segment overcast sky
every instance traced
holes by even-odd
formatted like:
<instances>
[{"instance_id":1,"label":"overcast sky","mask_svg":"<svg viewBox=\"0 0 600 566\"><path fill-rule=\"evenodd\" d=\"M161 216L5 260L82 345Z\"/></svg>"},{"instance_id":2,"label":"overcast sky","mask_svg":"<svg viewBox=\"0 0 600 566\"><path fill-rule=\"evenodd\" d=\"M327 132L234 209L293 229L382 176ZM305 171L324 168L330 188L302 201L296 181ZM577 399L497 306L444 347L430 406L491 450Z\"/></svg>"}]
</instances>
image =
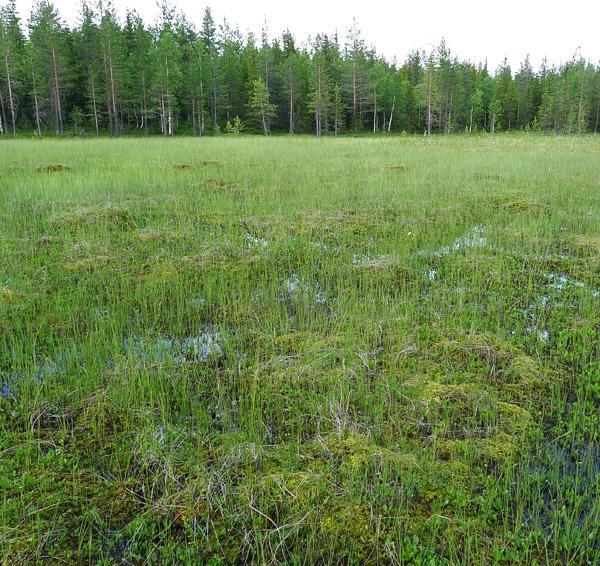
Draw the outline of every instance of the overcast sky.
<instances>
[{"instance_id":1,"label":"overcast sky","mask_svg":"<svg viewBox=\"0 0 600 566\"><path fill-rule=\"evenodd\" d=\"M225 16L232 25L238 25L242 32L254 31L258 36L266 18L271 36L278 36L288 27L300 42L317 33L338 31L341 39L355 16L368 44L391 60L394 56L401 63L411 49L418 48L429 49L444 36L451 51L462 59L469 59L477 62L487 60L492 71L506 56L514 70L527 53L536 67L545 55L551 64L567 61L579 46L582 55L596 63L600 62L600 0L503 0L497 3L486 0L428 0L414 1L392 0L304 0L294 3L278 0L216 0L210 1L174 0L174 4L185 13L190 21L199 25L205 5L211 6L215 20L219 24ZM156 0L113 0L120 14L124 14L127 8L134 8L150 23L157 14ZM80 2L76 0L53 0L68 24L77 23ZM23 18L26 22L34 0L16 0Z\"/></svg>"}]
</instances>

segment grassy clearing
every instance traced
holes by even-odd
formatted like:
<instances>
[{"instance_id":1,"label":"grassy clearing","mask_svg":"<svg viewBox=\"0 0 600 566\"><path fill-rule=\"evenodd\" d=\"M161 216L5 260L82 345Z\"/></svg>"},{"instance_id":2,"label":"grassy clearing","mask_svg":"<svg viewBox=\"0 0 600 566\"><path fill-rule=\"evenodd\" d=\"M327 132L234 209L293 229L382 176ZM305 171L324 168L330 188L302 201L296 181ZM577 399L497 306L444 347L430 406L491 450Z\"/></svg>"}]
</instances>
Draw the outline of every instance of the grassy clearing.
<instances>
[{"instance_id":1,"label":"grassy clearing","mask_svg":"<svg viewBox=\"0 0 600 566\"><path fill-rule=\"evenodd\" d=\"M600 287L600 138L507 135L492 137L330 139L286 138L7 141L0 144L0 547L3 561L158 562L204 561L425 563L506 561L592 563L599 561L598 434Z\"/></svg>"}]
</instances>

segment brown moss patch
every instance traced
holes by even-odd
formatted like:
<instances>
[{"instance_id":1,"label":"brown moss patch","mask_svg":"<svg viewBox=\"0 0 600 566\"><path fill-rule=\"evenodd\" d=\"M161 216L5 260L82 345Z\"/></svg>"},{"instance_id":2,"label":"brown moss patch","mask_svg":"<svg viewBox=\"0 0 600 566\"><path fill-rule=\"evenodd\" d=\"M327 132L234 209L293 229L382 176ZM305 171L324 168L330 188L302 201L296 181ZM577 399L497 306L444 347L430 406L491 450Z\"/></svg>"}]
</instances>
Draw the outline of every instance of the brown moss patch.
<instances>
[{"instance_id":1,"label":"brown moss patch","mask_svg":"<svg viewBox=\"0 0 600 566\"><path fill-rule=\"evenodd\" d=\"M70 171L70 167L60 164L51 164L49 165L43 166L38 168L36 172L43 173L53 173Z\"/></svg>"}]
</instances>

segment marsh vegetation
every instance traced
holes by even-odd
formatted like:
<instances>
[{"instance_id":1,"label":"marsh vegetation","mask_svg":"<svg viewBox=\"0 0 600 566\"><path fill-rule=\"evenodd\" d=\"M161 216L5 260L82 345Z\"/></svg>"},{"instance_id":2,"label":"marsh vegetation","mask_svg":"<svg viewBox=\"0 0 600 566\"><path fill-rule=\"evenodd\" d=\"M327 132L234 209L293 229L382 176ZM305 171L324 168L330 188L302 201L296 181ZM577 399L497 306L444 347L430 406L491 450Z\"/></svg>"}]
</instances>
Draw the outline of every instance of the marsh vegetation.
<instances>
[{"instance_id":1,"label":"marsh vegetation","mask_svg":"<svg viewBox=\"0 0 600 566\"><path fill-rule=\"evenodd\" d=\"M509 134L497 136L329 138L235 136L195 139L13 140L0 143L0 550L2 562L191 562L320 563L597 563L600 558L598 404L600 365L600 138Z\"/></svg>"}]
</instances>

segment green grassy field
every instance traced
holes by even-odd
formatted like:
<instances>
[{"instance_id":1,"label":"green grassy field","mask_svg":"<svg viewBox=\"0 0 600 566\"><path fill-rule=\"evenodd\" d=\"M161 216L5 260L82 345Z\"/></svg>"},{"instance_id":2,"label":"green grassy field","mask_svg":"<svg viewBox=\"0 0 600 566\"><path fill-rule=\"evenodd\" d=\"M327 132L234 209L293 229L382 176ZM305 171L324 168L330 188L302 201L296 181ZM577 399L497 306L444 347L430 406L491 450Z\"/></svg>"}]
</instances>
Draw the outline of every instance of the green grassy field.
<instances>
[{"instance_id":1,"label":"green grassy field","mask_svg":"<svg viewBox=\"0 0 600 566\"><path fill-rule=\"evenodd\" d=\"M241 137L194 139L4 141L0 143L0 547L2 563L347 563L423 564L516 562L585 564L600 561L599 531L600 259L600 138L531 135L314 139Z\"/></svg>"}]
</instances>

